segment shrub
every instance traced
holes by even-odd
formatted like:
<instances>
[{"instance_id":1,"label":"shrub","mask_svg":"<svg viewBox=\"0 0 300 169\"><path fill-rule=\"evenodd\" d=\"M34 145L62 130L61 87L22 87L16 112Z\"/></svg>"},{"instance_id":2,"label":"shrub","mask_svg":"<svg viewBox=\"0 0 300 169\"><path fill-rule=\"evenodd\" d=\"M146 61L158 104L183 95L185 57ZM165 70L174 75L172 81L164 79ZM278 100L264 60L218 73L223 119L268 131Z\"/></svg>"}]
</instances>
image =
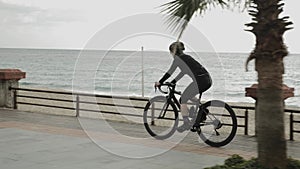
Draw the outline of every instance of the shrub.
<instances>
[{"instance_id":1,"label":"shrub","mask_svg":"<svg viewBox=\"0 0 300 169\"><path fill-rule=\"evenodd\" d=\"M226 159L224 165L217 165L212 167L204 168L207 169L267 169L258 164L257 157L250 160L246 160L242 157L238 155L232 155L230 158ZM288 164L287 169L300 169L300 161L289 158L288 160Z\"/></svg>"},{"instance_id":2,"label":"shrub","mask_svg":"<svg viewBox=\"0 0 300 169\"><path fill-rule=\"evenodd\" d=\"M288 161L288 165L287 169L300 169L300 161L289 158Z\"/></svg>"}]
</instances>

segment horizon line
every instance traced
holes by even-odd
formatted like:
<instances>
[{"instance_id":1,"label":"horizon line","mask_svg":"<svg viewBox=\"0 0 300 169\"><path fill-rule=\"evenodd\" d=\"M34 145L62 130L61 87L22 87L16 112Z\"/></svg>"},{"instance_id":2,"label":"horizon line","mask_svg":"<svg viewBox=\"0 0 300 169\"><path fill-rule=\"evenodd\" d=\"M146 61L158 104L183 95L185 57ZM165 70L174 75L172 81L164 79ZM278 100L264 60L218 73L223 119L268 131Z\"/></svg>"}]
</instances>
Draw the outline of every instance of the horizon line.
<instances>
[{"instance_id":1,"label":"horizon line","mask_svg":"<svg viewBox=\"0 0 300 169\"><path fill-rule=\"evenodd\" d=\"M91 49L73 48L43 48L35 47L37 48L31 47L0 47L0 49L15 49L32 50L61 50L78 51L85 51L83 50L90 51L108 51L107 49ZM240 51L231 51L233 52L227 51L218 51L214 52L208 51L197 51L197 53L226 53L243 54L249 54L252 52ZM109 51L118 51L133 52L139 51L141 50L127 49L114 49ZM166 50L148 50L148 51L153 52L169 52ZM300 53L295 53L289 52L290 55L299 55ZM189 53L190 51L186 52ZM147 51L147 50L143 50L146 51Z\"/></svg>"}]
</instances>

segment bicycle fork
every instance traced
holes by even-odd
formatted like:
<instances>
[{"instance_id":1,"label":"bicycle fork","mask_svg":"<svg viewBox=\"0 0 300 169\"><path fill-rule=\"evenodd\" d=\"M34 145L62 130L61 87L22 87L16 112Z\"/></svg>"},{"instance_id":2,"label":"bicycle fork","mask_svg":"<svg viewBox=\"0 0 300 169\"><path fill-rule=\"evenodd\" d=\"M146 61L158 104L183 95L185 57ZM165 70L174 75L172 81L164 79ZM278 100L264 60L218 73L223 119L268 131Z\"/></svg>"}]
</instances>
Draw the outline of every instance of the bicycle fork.
<instances>
[{"instance_id":1,"label":"bicycle fork","mask_svg":"<svg viewBox=\"0 0 300 169\"><path fill-rule=\"evenodd\" d=\"M157 118L160 119L164 119L164 118L166 114L167 108L168 110L169 104L167 103L165 103L162 110L160 110L160 112ZM155 120L154 122L155 114L155 105L154 103L152 104L151 113L152 111L151 116L151 125L155 125Z\"/></svg>"},{"instance_id":2,"label":"bicycle fork","mask_svg":"<svg viewBox=\"0 0 300 169\"><path fill-rule=\"evenodd\" d=\"M169 103L165 103L162 110L160 112L158 119L163 119L165 117L167 110L169 106Z\"/></svg>"}]
</instances>

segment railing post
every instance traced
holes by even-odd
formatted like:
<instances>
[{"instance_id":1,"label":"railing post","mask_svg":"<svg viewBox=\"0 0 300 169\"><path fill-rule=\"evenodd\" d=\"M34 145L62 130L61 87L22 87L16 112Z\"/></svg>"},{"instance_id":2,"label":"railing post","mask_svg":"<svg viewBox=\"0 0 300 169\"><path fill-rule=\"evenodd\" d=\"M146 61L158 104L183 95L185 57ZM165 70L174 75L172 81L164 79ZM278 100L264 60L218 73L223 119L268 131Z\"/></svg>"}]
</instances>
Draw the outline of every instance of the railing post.
<instances>
[{"instance_id":1,"label":"railing post","mask_svg":"<svg viewBox=\"0 0 300 169\"><path fill-rule=\"evenodd\" d=\"M154 114L155 108L155 103L152 104L151 113L151 125L155 125L154 118L155 112Z\"/></svg>"},{"instance_id":2,"label":"railing post","mask_svg":"<svg viewBox=\"0 0 300 169\"><path fill-rule=\"evenodd\" d=\"M290 141L294 141L294 137L293 134L294 130L293 129L293 125L294 121L293 112L291 112L290 115Z\"/></svg>"},{"instance_id":3,"label":"railing post","mask_svg":"<svg viewBox=\"0 0 300 169\"><path fill-rule=\"evenodd\" d=\"M80 100L79 99L79 95L76 95L76 117L79 117L80 113L79 108L80 110L79 104Z\"/></svg>"},{"instance_id":4,"label":"railing post","mask_svg":"<svg viewBox=\"0 0 300 169\"><path fill-rule=\"evenodd\" d=\"M248 135L248 109L246 109L245 114L245 128L244 135Z\"/></svg>"},{"instance_id":5,"label":"railing post","mask_svg":"<svg viewBox=\"0 0 300 169\"><path fill-rule=\"evenodd\" d=\"M18 108L17 105L17 90L14 89L13 92L13 109L17 109Z\"/></svg>"},{"instance_id":6,"label":"railing post","mask_svg":"<svg viewBox=\"0 0 300 169\"><path fill-rule=\"evenodd\" d=\"M0 69L0 107L11 108L15 108L14 104L14 94L10 88L13 87L18 88L19 84L19 80L25 78L26 73L21 71L17 69Z\"/></svg>"}]
</instances>

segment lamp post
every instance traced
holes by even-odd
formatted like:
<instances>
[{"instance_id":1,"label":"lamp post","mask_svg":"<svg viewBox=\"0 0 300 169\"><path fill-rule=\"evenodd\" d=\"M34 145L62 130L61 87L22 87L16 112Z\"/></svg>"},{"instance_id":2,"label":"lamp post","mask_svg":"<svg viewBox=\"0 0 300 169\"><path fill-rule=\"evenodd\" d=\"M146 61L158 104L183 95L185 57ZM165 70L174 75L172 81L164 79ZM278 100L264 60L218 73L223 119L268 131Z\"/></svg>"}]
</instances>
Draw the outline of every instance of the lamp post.
<instances>
[{"instance_id":1,"label":"lamp post","mask_svg":"<svg viewBox=\"0 0 300 169\"><path fill-rule=\"evenodd\" d=\"M144 48L142 45L141 50L141 58L142 56L141 63L142 61L141 66L141 71L142 77L141 81L142 85L141 83L142 87L142 97L144 97Z\"/></svg>"}]
</instances>

